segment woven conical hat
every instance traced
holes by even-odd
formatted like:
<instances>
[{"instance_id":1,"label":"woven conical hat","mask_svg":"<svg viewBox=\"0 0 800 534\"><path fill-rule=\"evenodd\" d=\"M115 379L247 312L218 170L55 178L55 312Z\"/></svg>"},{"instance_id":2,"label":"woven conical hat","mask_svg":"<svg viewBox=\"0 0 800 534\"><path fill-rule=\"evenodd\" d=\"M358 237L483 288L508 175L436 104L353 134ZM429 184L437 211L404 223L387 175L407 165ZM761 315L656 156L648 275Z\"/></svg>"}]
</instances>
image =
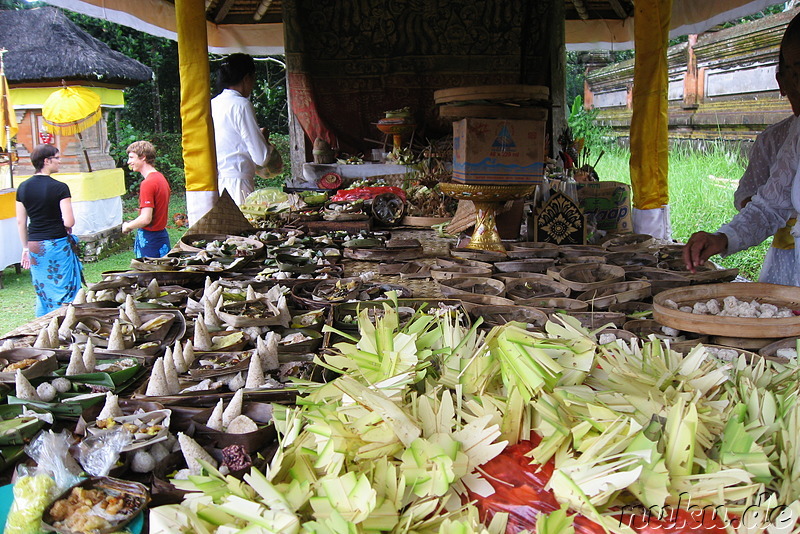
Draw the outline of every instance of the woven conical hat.
<instances>
[{"instance_id":1,"label":"woven conical hat","mask_svg":"<svg viewBox=\"0 0 800 534\"><path fill-rule=\"evenodd\" d=\"M235 235L254 230L253 226L246 218L225 189L214 206L199 220L187 230L187 235L196 234L222 234Z\"/></svg>"}]
</instances>

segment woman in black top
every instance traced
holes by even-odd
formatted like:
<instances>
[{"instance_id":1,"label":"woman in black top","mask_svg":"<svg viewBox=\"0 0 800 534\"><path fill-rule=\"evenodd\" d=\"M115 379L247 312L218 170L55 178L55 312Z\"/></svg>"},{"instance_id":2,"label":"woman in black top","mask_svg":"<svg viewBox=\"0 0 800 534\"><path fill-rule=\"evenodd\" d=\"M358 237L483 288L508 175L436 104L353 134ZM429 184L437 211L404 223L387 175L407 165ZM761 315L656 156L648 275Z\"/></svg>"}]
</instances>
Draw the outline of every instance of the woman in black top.
<instances>
[{"instance_id":1,"label":"woman in black top","mask_svg":"<svg viewBox=\"0 0 800 534\"><path fill-rule=\"evenodd\" d=\"M73 247L74 239L70 233L75 223L69 186L49 176L58 171L60 162L59 151L53 145L43 144L37 146L30 155L36 174L27 179L18 187L16 195L16 212L19 234L23 247L21 262L23 268L30 268L33 282L37 296L36 315L41 316L73 300L81 285L81 264Z\"/></svg>"}]
</instances>

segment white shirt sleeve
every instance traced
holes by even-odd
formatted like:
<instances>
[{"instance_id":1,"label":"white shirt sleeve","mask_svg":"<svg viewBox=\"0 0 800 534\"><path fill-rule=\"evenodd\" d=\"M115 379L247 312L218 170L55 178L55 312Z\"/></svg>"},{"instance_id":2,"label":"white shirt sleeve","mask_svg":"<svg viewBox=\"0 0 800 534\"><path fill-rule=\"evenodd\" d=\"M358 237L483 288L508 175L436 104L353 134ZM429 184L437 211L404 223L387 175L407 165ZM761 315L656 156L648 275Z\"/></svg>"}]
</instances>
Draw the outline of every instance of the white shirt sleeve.
<instances>
[{"instance_id":1,"label":"white shirt sleeve","mask_svg":"<svg viewBox=\"0 0 800 534\"><path fill-rule=\"evenodd\" d=\"M246 101L245 105L241 107L242 115L240 118L240 133L252 160L256 166L260 167L264 166L269 158L271 152L271 148L267 143L257 123L254 108L250 101Z\"/></svg>"},{"instance_id":2,"label":"white shirt sleeve","mask_svg":"<svg viewBox=\"0 0 800 534\"><path fill-rule=\"evenodd\" d=\"M796 173L800 167L800 119L794 117L787 136L770 168L769 179L758 191L751 201L728 223L722 226L718 231L728 236L728 248L724 255L732 254L760 243L786 224L787 220L794 215L795 210L792 204L791 193Z\"/></svg>"},{"instance_id":3,"label":"white shirt sleeve","mask_svg":"<svg viewBox=\"0 0 800 534\"><path fill-rule=\"evenodd\" d=\"M754 196L759 188L765 184L769 178L771 164L775 159L778 151L787 138L787 134L791 126L793 117L791 116L768 127L758 135L750 151L748 164L746 169L739 181L738 187L734 195L734 205L737 210L741 210L744 200Z\"/></svg>"}]
</instances>

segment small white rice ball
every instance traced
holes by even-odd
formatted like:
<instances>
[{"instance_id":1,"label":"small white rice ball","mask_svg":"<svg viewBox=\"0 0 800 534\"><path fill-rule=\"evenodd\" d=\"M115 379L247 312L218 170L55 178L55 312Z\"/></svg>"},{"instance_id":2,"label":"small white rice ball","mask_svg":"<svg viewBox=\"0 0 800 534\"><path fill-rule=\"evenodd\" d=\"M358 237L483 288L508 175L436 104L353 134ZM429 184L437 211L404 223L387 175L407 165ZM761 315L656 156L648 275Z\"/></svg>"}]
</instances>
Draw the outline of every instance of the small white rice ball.
<instances>
[{"instance_id":1,"label":"small white rice ball","mask_svg":"<svg viewBox=\"0 0 800 534\"><path fill-rule=\"evenodd\" d=\"M51 384L47 382L42 382L36 389L37 394L41 400L45 402L49 402L53 401L56 397L57 393L57 389Z\"/></svg>"},{"instance_id":2,"label":"small white rice ball","mask_svg":"<svg viewBox=\"0 0 800 534\"><path fill-rule=\"evenodd\" d=\"M140 473L147 473L152 472L156 465L156 461L150 453L142 450L139 450L134 453L131 463L131 468L133 472Z\"/></svg>"},{"instance_id":3,"label":"small white rice ball","mask_svg":"<svg viewBox=\"0 0 800 534\"><path fill-rule=\"evenodd\" d=\"M53 387L60 393L64 393L70 391L72 385L70 380L63 377L59 377L52 381Z\"/></svg>"}]
</instances>

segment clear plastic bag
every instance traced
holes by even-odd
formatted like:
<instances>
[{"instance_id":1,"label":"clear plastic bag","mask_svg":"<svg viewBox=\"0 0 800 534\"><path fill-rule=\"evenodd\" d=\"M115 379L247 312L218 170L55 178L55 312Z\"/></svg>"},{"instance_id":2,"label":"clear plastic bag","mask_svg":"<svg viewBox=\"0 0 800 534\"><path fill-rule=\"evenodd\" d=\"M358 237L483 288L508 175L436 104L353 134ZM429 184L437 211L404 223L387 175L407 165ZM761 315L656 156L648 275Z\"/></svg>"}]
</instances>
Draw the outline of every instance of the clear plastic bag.
<instances>
[{"instance_id":1,"label":"clear plastic bag","mask_svg":"<svg viewBox=\"0 0 800 534\"><path fill-rule=\"evenodd\" d=\"M73 443L73 439L67 431L57 434L47 431L39 434L25 449L26 454L38 464L33 468L22 466L17 470L18 477L13 487L14 499L5 527L4 534L38 534L40 530L40 522L44 509L61 493L68 488L80 482L80 468L70 454L69 450Z\"/></svg>"},{"instance_id":2,"label":"clear plastic bag","mask_svg":"<svg viewBox=\"0 0 800 534\"><path fill-rule=\"evenodd\" d=\"M78 460L86 473L92 476L107 476L118 460L121 450L133 442L133 434L121 426L83 439L78 448Z\"/></svg>"}]
</instances>

